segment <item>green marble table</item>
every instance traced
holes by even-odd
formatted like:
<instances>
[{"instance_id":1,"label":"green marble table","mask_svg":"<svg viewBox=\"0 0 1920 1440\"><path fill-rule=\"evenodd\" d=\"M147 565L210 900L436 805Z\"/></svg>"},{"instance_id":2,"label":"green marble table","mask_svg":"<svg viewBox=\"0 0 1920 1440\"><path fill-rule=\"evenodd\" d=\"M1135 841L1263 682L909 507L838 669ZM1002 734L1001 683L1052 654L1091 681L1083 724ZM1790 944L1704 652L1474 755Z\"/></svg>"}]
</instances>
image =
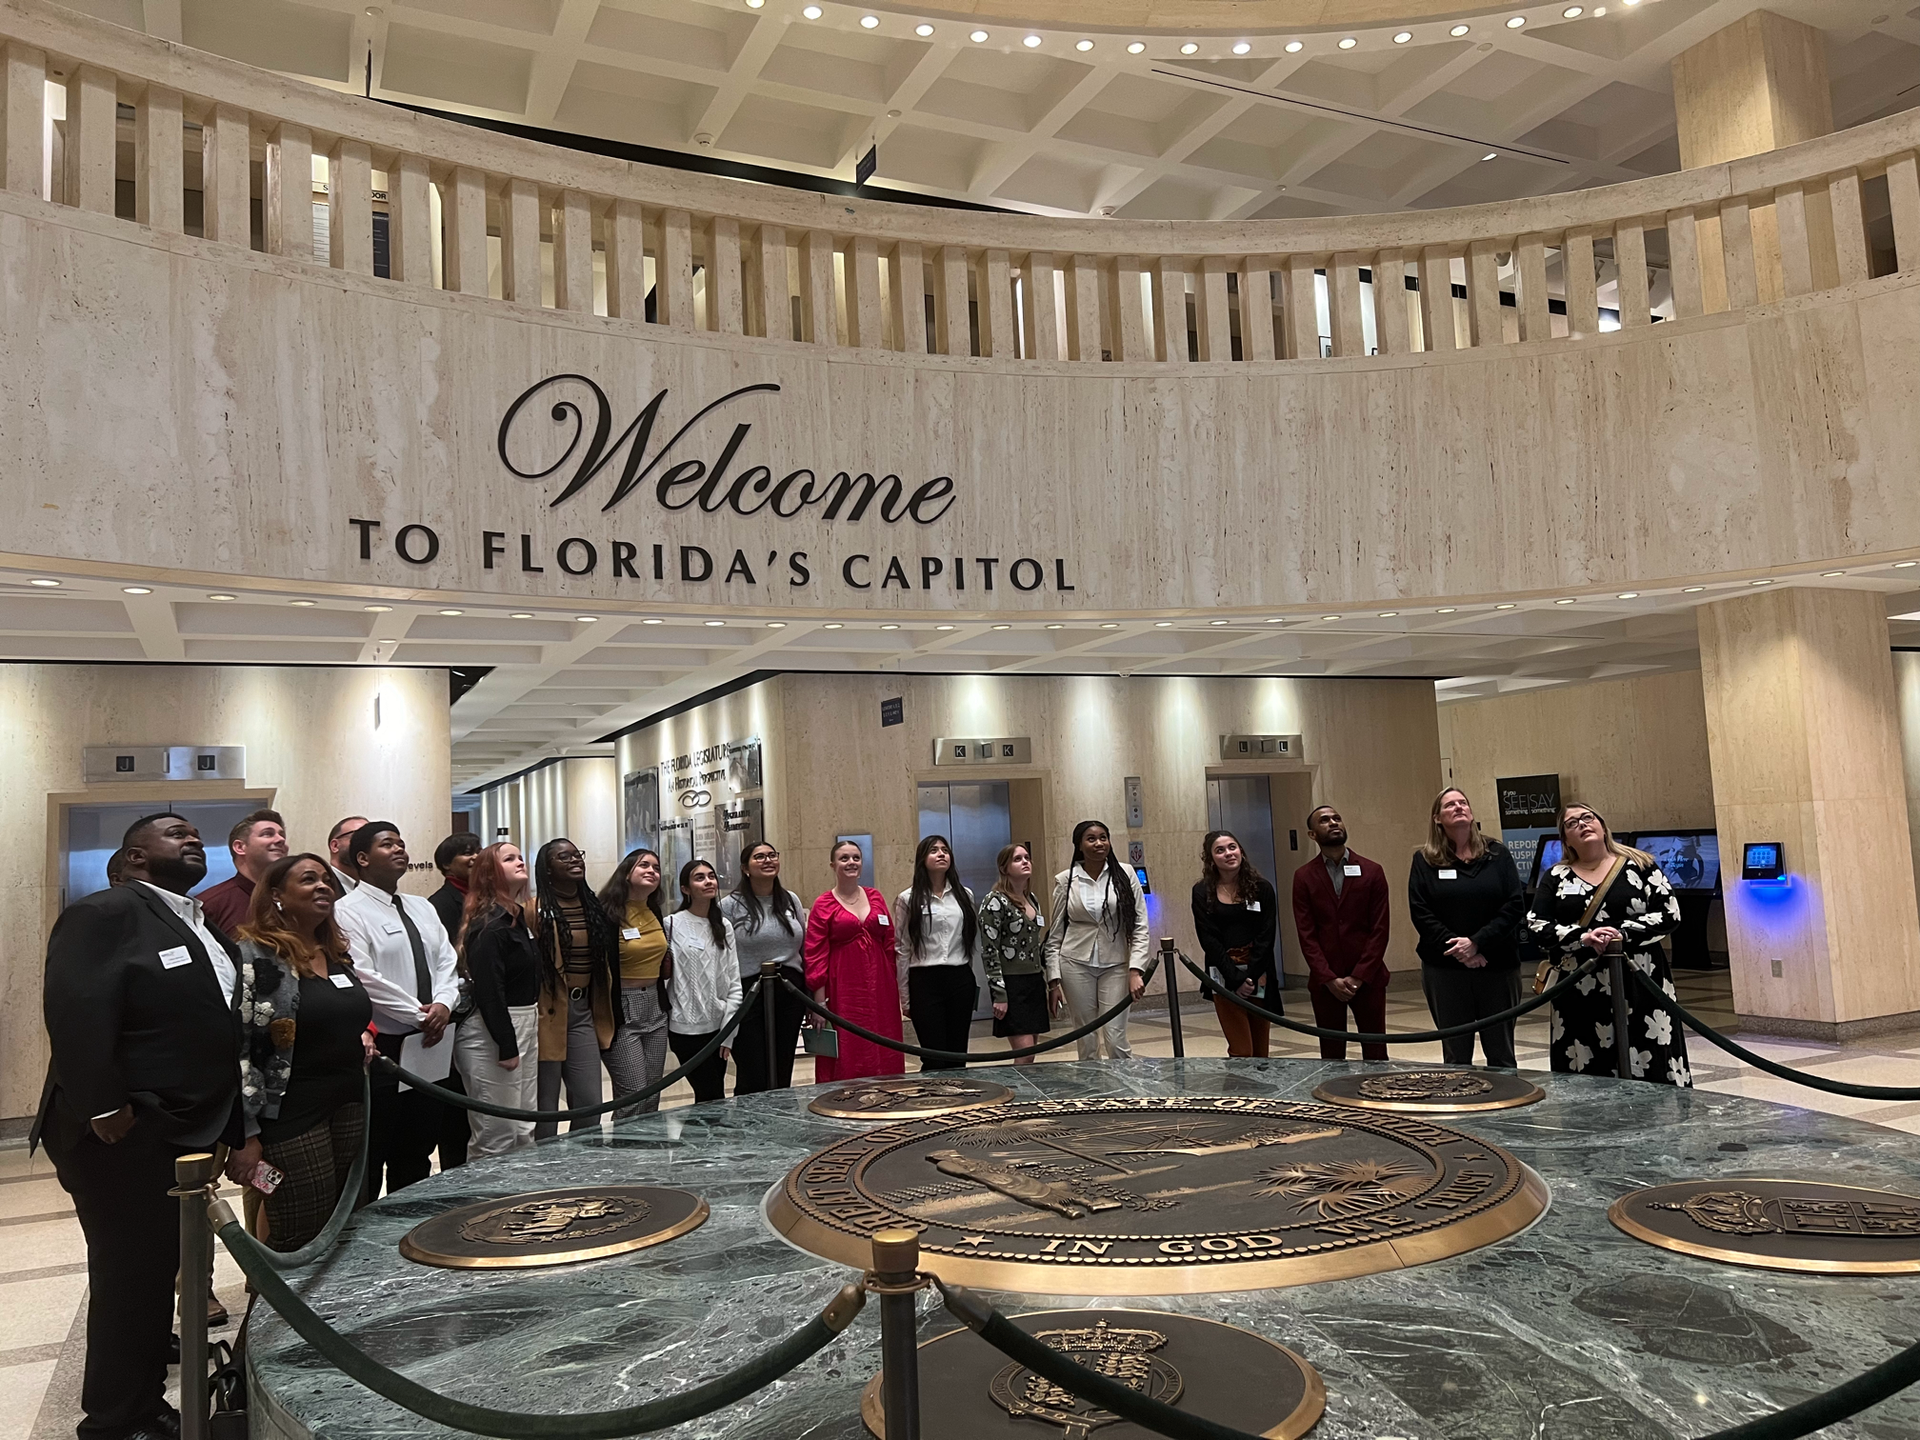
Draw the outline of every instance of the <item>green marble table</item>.
<instances>
[{"instance_id":1,"label":"green marble table","mask_svg":"<svg viewBox=\"0 0 1920 1440\"><path fill-rule=\"evenodd\" d=\"M1330 1397L1315 1440L1658 1440L1699 1435L1823 1391L1920 1337L1920 1279L1825 1277L1733 1268L1690 1259L1629 1240L1606 1221L1607 1205L1635 1187L1694 1176L1793 1175L1920 1194L1920 1139L1877 1126L1737 1097L1580 1076L1539 1076L1548 1098L1530 1108L1435 1119L1508 1148L1548 1180L1553 1205L1531 1229L1480 1251L1412 1269L1289 1289L1117 1302L1045 1296L992 1296L1007 1312L1112 1304L1183 1311L1248 1327L1288 1345L1320 1369ZM767 1190L808 1153L862 1126L808 1114L809 1088L653 1114L440 1175L361 1212L336 1254L297 1282L309 1303L369 1353L432 1388L480 1405L552 1413L630 1406L728 1369L810 1318L850 1272L794 1250L768 1228L760 1209ZM443 1271L404 1261L397 1242L421 1218L470 1202L567 1184L673 1184L703 1194L714 1212L705 1227L660 1249L553 1270ZM255 1436L279 1440L383 1440L455 1434L394 1407L328 1367L275 1316L262 1312L250 1331ZM755 1399L669 1433L677 1440L857 1440L859 1391L880 1364L877 1312L872 1306L842 1339ZM1358 1066L1306 1060L1141 1060L982 1068L1024 1100L1138 1094L1272 1095L1306 1100L1320 1081ZM1830 1440L1910 1440L1920 1433L1920 1394L1897 1398L1824 1435ZM931 1301L922 1308L923 1337L954 1327ZM1139 1431L1115 1425L1100 1440L1137 1440Z\"/></svg>"}]
</instances>

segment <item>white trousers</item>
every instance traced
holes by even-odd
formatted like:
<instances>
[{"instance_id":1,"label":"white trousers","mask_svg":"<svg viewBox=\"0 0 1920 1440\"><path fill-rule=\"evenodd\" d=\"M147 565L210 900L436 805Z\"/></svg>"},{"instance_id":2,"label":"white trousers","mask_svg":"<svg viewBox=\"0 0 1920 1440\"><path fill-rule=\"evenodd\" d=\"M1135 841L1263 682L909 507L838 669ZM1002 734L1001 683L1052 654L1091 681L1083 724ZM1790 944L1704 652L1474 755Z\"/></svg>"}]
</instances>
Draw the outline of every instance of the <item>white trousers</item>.
<instances>
[{"instance_id":1,"label":"white trousers","mask_svg":"<svg viewBox=\"0 0 1920 1440\"><path fill-rule=\"evenodd\" d=\"M1130 968L1124 964L1093 968L1063 956L1060 960L1060 976L1072 1028L1079 1028L1111 1008L1129 993ZM1131 1051L1127 1036L1127 1012L1123 1011L1098 1030L1083 1036L1076 1041L1078 1059L1091 1060L1100 1058L1100 1042L1104 1036L1108 1057L1120 1060L1131 1059Z\"/></svg>"},{"instance_id":2,"label":"white trousers","mask_svg":"<svg viewBox=\"0 0 1920 1440\"><path fill-rule=\"evenodd\" d=\"M538 1076L538 1006L509 1007L520 1059L517 1069L501 1068L498 1048L483 1019L476 1013L461 1023L456 1034L455 1061L469 1095L499 1105L530 1110L536 1108ZM533 1143L534 1122L509 1120L469 1111L469 1159L498 1155Z\"/></svg>"}]
</instances>

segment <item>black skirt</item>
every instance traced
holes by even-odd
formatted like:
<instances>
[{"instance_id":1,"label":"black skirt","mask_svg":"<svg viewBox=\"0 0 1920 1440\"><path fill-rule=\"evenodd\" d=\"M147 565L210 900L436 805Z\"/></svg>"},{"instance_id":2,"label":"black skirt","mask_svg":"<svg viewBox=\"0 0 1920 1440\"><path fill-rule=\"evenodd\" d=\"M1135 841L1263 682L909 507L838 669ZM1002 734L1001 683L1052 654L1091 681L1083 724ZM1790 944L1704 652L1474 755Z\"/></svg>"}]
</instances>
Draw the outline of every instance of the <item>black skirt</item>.
<instances>
[{"instance_id":1,"label":"black skirt","mask_svg":"<svg viewBox=\"0 0 1920 1440\"><path fill-rule=\"evenodd\" d=\"M1006 1016L993 1020L992 1035L1003 1038L1014 1035L1042 1035L1050 1030L1050 1018L1045 977L1036 973L1003 977L1006 990L1008 1010Z\"/></svg>"}]
</instances>

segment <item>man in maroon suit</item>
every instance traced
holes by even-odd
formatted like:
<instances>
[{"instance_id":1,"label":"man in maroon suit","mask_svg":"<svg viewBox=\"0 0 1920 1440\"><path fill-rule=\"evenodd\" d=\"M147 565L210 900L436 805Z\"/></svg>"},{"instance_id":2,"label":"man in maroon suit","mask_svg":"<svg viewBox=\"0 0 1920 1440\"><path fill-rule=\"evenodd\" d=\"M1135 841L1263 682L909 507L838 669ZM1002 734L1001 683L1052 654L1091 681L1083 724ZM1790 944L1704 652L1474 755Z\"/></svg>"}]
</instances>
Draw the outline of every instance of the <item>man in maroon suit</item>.
<instances>
[{"instance_id":1,"label":"man in maroon suit","mask_svg":"<svg viewBox=\"0 0 1920 1440\"><path fill-rule=\"evenodd\" d=\"M1309 994L1318 1026L1346 1030L1346 1013L1351 1008L1355 1031L1384 1034L1386 993L1389 974L1384 958L1389 936L1388 884L1382 866L1351 851L1343 820L1335 807L1323 805L1310 812L1306 825L1319 847L1319 855L1298 868L1293 878L1293 907L1301 950L1310 970ZM1346 1059L1346 1041L1321 1038L1322 1059ZM1370 1061L1389 1058L1385 1044L1365 1043L1362 1056Z\"/></svg>"}]
</instances>

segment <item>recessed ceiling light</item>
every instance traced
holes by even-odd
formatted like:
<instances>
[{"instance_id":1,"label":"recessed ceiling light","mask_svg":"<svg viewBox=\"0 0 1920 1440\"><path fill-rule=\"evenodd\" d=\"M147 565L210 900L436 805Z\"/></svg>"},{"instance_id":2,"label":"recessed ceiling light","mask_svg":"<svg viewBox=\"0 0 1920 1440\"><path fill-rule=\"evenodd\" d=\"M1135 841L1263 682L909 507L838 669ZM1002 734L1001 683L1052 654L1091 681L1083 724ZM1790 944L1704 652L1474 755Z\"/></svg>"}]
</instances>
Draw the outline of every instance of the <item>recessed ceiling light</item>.
<instances>
[{"instance_id":1,"label":"recessed ceiling light","mask_svg":"<svg viewBox=\"0 0 1920 1440\"><path fill-rule=\"evenodd\" d=\"M1436 610L1436 614L1449 614L1456 613L1457 607L1441 607Z\"/></svg>"},{"instance_id":2,"label":"recessed ceiling light","mask_svg":"<svg viewBox=\"0 0 1920 1440\"><path fill-rule=\"evenodd\" d=\"M1232 52L1237 55L1244 55L1250 53L1252 47L1250 43L1245 41L1241 41L1235 43L1232 47Z\"/></svg>"},{"instance_id":3,"label":"recessed ceiling light","mask_svg":"<svg viewBox=\"0 0 1920 1440\"><path fill-rule=\"evenodd\" d=\"M600 618L599 616L582 614L574 616L577 623L596 623Z\"/></svg>"},{"instance_id":4,"label":"recessed ceiling light","mask_svg":"<svg viewBox=\"0 0 1920 1440\"><path fill-rule=\"evenodd\" d=\"M1463 23L1451 27L1450 35L1457 38L1466 35L1470 30L1470 25Z\"/></svg>"},{"instance_id":5,"label":"recessed ceiling light","mask_svg":"<svg viewBox=\"0 0 1920 1440\"><path fill-rule=\"evenodd\" d=\"M845 627L841 622L828 622L822 626L823 629L830 630L837 630Z\"/></svg>"},{"instance_id":6,"label":"recessed ceiling light","mask_svg":"<svg viewBox=\"0 0 1920 1440\"><path fill-rule=\"evenodd\" d=\"M703 622L706 627L713 628L725 627L726 621L717 619Z\"/></svg>"},{"instance_id":7,"label":"recessed ceiling light","mask_svg":"<svg viewBox=\"0 0 1920 1440\"><path fill-rule=\"evenodd\" d=\"M535 618L533 612L511 612L509 618L518 619L531 619ZM642 623L660 623L659 622L644 622Z\"/></svg>"},{"instance_id":8,"label":"recessed ceiling light","mask_svg":"<svg viewBox=\"0 0 1920 1440\"><path fill-rule=\"evenodd\" d=\"M950 632L957 628L954 624L941 624L934 627L936 631L943 632Z\"/></svg>"},{"instance_id":9,"label":"recessed ceiling light","mask_svg":"<svg viewBox=\"0 0 1920 1440\"><path fill-rule=\"evenodd\" d=\"M1127 47L1128 54L1138 54L1143 53L1146 48L1144 42L1135 41L1130 43Z\"/></svg>"},{"instance_id":10,"label":"recessed ceiling light","mask_svg":"<svg viewBox=\"0 0 1920 1440\"><path fill-rule=\"evenodd\" d=\"M644 625L659 625L664 623L663 619L655 618L643 618L640 622Z\"/></svg>"},{"instance_id":11,"label":"recessed ceiling light","mask_svg":"<svg viewBox=\"0 0 1920 1440\"><path fill-rule=\"evenodd\" d=\"M816 20L820 18L822 14L821 6L813 5L808 5L802 11L803 17L812 20Z\"/></svg>"},{"instance_id":12,"label":"recessed ceiling light","mask_svg":"<svg viewBox=\"0 0 1920 1440\"><path fill-rule=\"evenodd\" d=\"M984 43L989 37L988 32L981 30L974 30L969 37L974 43Z\"/></svg>"},{"instance_id":13,"label":"recessed ceiling light","mask_svg":"<svg viewBox=\"0 0 1920 1440\"><path fill-rule=\"evenodd\" d=\"M1389 611L1385 612L1378 612L1377 618L1394 618L1400 613L1395 611Z\"/></svg>"},{"instance_id":14,"label":"recessed ceiling light","mask_svg":"<svg viewBox=\"0 0 1920 1440\"><path fill-rule=\"evenodd\" d=\"M1557 599L1552 603L1558 605L1570 605L1576 602L1574 598L1569 597Z\"/></svg>"},{"instance_id":15,"label":"recessed ceiling light","mask_svg":"<svg viewBox=\"0 0 1920 1440\"><path fill-rule=\"evenodd\" d=\"M1696 585L1694 586L1683 587L1682 593L1698 593L1702 592L1707 588L1704 586Z\"/></svg>"},{"instance_id":16,"label":"recessed ceiling light","mask_svg":"<svg viewBox=\"0 0 1920 1440\"><path fill-rule=\"evenodd\" d=\"M1563 10L1562 14L1564 19L1571 19L1576 18L1584 13L1584 8L1579 5L1572 5Z\"/></svg>"},{"instance_id":17,"label":"recessed ceiling light","mask_svg":"<svg viewBox=\"0 0 1920 1440\"><path fill-rule=\"evenodd\" d=\"M1299 40L1294 40L1287 43L1285 47L1286 53L1292 54L1299 53L1304 47L1304 43Z\"/></svg>"},{"instance_id":18,"label":"recessed ceiling light","mask_svg":"<svg viewBox=\"0 0 1920 1440\"><path fill-rule=\"evenodd\" d=\"M1910 568L1920 563L1912 560L1896 562L1892 568Z\"/></svg>"},{"instance_id":19,"label":"recessed ceiling light","mask_svg":"<svg viewBox=\"0 0 1920 1440\"><path fill-rule=\"evenodd\" d=\"M1229 620L1217 619L1208 623L1212 626L1224 626L1228 624Z\"/></svg>"},{"instance_id":20,"label":"recessed ceiling light","mask_svg":"<svg viewBox=\"0 0 1920 1440\"><path fill-rule=\"evenodd\" d=\"M32 586L42 588L58 588L62 582L56 579L48 578L31 578L28 583Z\"/></svg>"},{"instance_id":21,"label":"recessed ceiling light","mask_svg":"<svg viewBox=\"0 0 1920 1440\"><path fill-rule=\"evenodd\" d=\"M748 8L755 9L759 9L763 7L765 0L744 0Z\"/></svg>"},{"instance_id":22,"label":"recessed ceiling light","mask_svg":"<svg viewBox=\"0 0 1920 1440\"><path fill-rule=\"evenodd\" d=\"M1356 38L1349 36L1341 39L1338 43L1338 48L1345 50L1349 50L1356 47L1358 42Z\"/></svg>"},{"instance_id":23,"label":"recessed ceiling light","mask_svg":"<svg viewBox=\"0 0 1920 1440\"><path fill-rule=\"evenodd\" d=\"M232 601L237 598L233 593L220 592L208 594L207 599L214 601Z\"/></svg>"},{"instance_id":24,"label":"recessed ceiling light","mask_svg":"<svg viewBox=\"0 0 1920 1440\"><path fill-rule=\"evenodd\" d=\"M1155 622L1155 628L1171 628L1175 622L1161 621L1163 622Z\"/></svg>"},{"instance_id":25,"label":"recessed ceiling light","mask_svg":"<svg viewBox=\"0 0 1920 1440\"><path fill-rule=\"evenodd\" d=\"M1075 50L1082 52L1091 51L1094 47L1094 42L1089 39L1083 39L1075 43Z\"/></svg>"},{"instance_id":26,"label":"recessed ceiling light","mask_svg":"<svg viewBox=\"0 0 1920 1440\"><path fill-rule=\"evenodd\" d=\"M1482 162L1492 161L1498 158L1498 152L1494 151L1490 151L1482 156Z\"/></svg>"},{"instance_id":27,"label":"recessed ceiling light","mask_svg":"<svg viewBox=\"0 0 1920 1440\"><path fill-rule=\"evenodd\" d=\"M1038 48L1042 43L1042 37L1036 34L1029 34L1023 37L1022 44L1028 48Z\"/></svg>"},{"instance_id":28,"label":"recessed ceiling light","mask_svg":"<svg viewBox=\"0 0 1920 1440\"><path fill-rule=\"evenodd\" d=\"M1119 628L1118 622L1106 622L1101 624L1099 628L1104 629L1110 629Z\"/></svg>"},{"instance_id":29,"label":"recessed ceiling light","mask_svg":"<svg viewBox=\"0 0 1920 1440\"><path fill-rule=\"evenodd\" d=\"M786 622L767 622L766 628L786 628Z\"/></svg>"},{"instance_id":30,"label":"recessed ceiling light","mask_svg":"<svg viewBox=\"0 0 1920 1440\"><path fill-rule=\"evenodd\" d=\"M1840 570L1834 570L1836 571L1821 572L1822 578L1834 578L1842 576L1847 572Z\"/></svg>"},{"instance_id":31,"label":"recessed ceiling light","mask_svg":"<svg viewBox=\"0 0 1920 1440\"><path fill-rule=\"evenodd\" d=\"M870 29L877 28L880 22L878 17L870 14L861 17L859 23L862 28Z\"/></svg>"},{"instance_id":32,"label":"recessed ceiling light","mask_svg":"<svg viewBox=\"0 0 1920 1440\"><path fill-rule=\"evenodd\" d=\"M446 609L441 609L438 613L443 616L458 616L463 615L463 611L459 609L448 608Z\"/></svg>"},{"instance_id":33,"label":"recessed ceiling light","mask_svg":"<svg viewBox=\"0 0 1920 1440\"><path fill-rule=\"evenodd\" d=\"M1320 617L1323 621L1338 621L1341 617L1337 614L1327 614Z\"/></svg>"},{"instance_id":34,"label":"recessed ceiling light","mask_svg":"<svg viewBox=\"0 0 1920 1440\"><path fill-rule=\"evenodd\" d=\"M1273 617L1268 619L1265 623L1270 624L1280 624L1285 623L1285 617Z\"/></svg>"},{"instance_id":35,"label":"recessed ceiling light","mask_svg":"<svg viewBox=\"0 0 1920 1440\"><path fill-rule=\"evenodd\" d=\"M915 34L923 38L929 37L935 33L935 27L928 23L921 23L915 27Z\"/></svg>"},{"instance_id":36,"label":"recessed ceiling light","mask_svg":"<svg viewBox=\"0 0 1920 1440\"><path fill-rule=\"evenodd\" d=\"M1629 600L1639 598L1639 592L1620 592L1616 598L1623 600Z\"/></svg>"},{"instance_id":37,"label":"recessed ceiling light","mask_svg":"<svg viewBox=\"0 0 1920 1440\"><path fill-rule=\"evenodd\" d=\"M142 586L128 586L123 588L123 593L134 595L144 595L153 593L151 588ZM309 604L314 602L304 602Z\"/></svg>"},{"instance_id":38,"label":"recessed ceiling light","mask_svg":"<svg viewBox=\"0 0 1920 1440\"><path fill-rule=\"evenodd\" d=\"M1749 582L1750 585L1755 587L1772 585L1773 580L1764 578L1754 580Z\"/></svg>"},{"instance_id":39,"label":"recessed ceiling light","mask_svg":"<svg viewBox=\"0 0 1920 1440\"><path fill-rule=\"evenodd\" d=\"M1065 628L1064 624L1058 623L1050 623L1044 627L1048 630L1060 630Z\"/></svg>"},{"instance_id":40,"label":"recessed ceiling light","mask_svg":"<svg viewBox=\"0 0 1920 1440\"><path fill-rule=\"evenodd\" d=\"M1011 625L1002 623L1004 624L995 624L990 628L996 631L1003 631L1011 629Z\"/></svg>"},{"instance_id":41,"label":"recessed ceiling light","mask_svg":"<svg viewBox=\"0 0 1920 1440\"><path fill-rule=\"evenodd\" d=\"M1521 15L1517 15L1508 19L1506 23L1507 28L1514 29L1522 28L1526 23L1526 17Z\"/></svg>"},{"instance_id":42,"label":"recessed ceiling light","mask_svg":"<svg viewBox=\"0 0 1920 1440\"><path fill-rule=\"evenodd\" d=\"M1405 44L1410 42L1413 37L1411 31L1402 31L1395 34L1392 38L1394 44Z\"/></svg>"},{"instance_id":43,"label":"recessed ceiling light","mask_svg":"<svg viewBox=\"0 0 1920 1440\"><path fill-rule=\"evenodd\" d=\"M1180 53L1184 55L1191 55L1197 52L1199 48L1198 44L1194 42L1186 42L1180 46Z\"/></svg>"},{"instance_id":44,"label":"recessed ceiling light","mask_svg":"<svg viewBox=\"0 0 1920 1440\"><path fill-rule=\"evenodd\" d=\"M375 613L387 613L392 611L392 606L376 604L370 604L362 607L364 611Z\"/></svg>"},{"instance_id":45,"label":"recessed ceiling light","mask_svg":"<svg viewBox=\"0 0 1920 1440\"><path fill-rule=\"evenodd\" d=\"M890 623L888 624L882 624L879 628L884 631L898 631L901 627L896 623Z\"/></svg>"},{"instance_id":46,"label":"recessed ceiling light","mask_svg":"<svg viewBox=\"0 0 1920 1440\"><path fill-rule=\"evenodd\" d=\"M1511 610L1517 608L1516 602L1502 602L1493 607L1497 610Z\"/></svg>"}]
</instances>

